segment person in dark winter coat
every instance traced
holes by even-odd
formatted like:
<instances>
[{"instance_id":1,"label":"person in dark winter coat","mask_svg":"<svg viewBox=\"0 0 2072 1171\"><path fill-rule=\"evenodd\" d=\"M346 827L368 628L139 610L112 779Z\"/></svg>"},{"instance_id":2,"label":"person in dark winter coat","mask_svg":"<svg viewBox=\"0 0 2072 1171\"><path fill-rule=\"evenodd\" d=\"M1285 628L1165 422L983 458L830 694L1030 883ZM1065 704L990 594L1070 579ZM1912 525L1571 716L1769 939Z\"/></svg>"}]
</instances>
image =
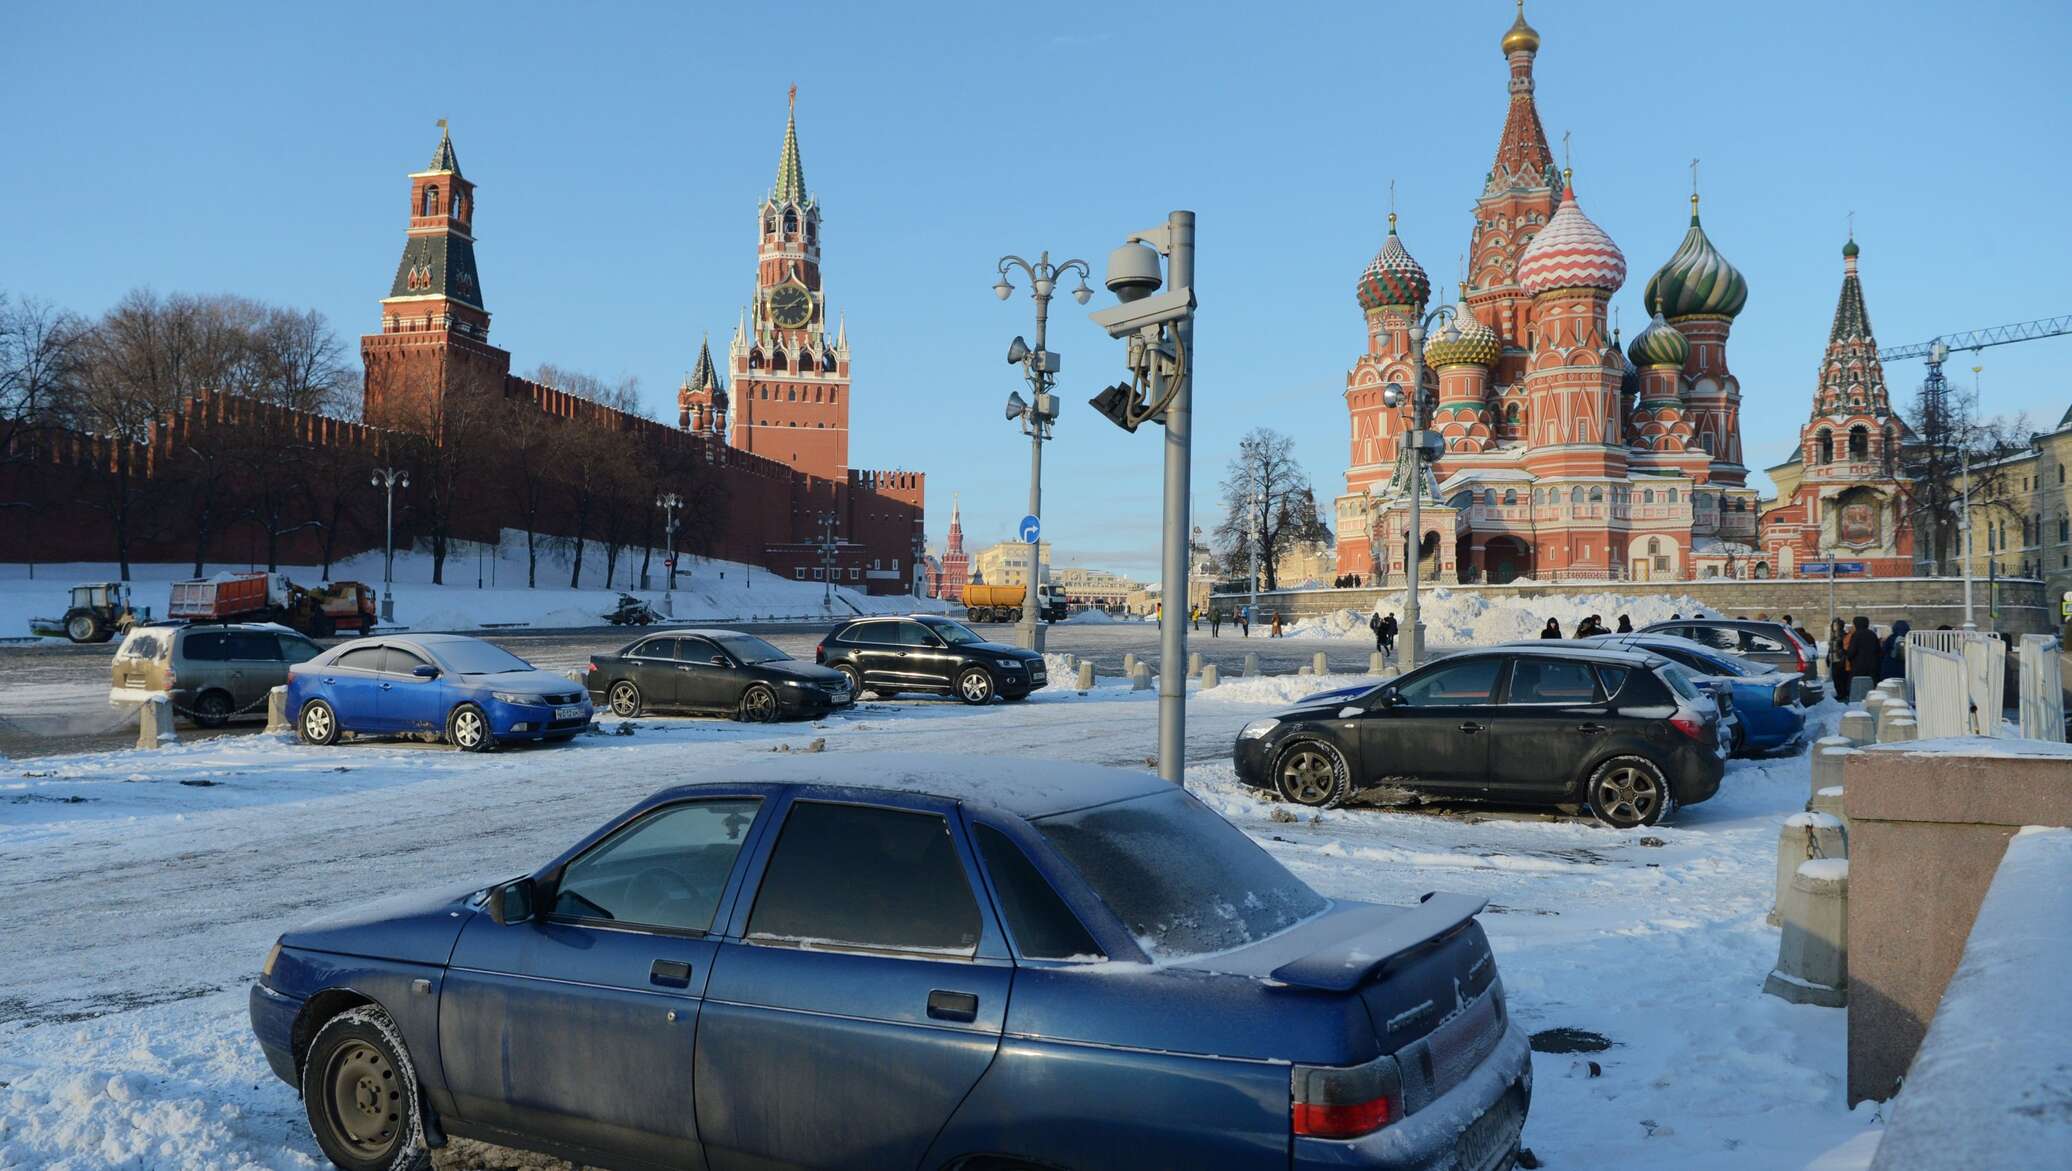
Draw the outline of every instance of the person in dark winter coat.
<instances>
[{"instance_id":1,"label":"person in dark winter coat","mask_svg":"<svg viewBox=\"0 0 2072 1171\"><path fill-rule=\"evenodd\" d=\"M1889 635L1885 642L1884 653L1879 675L1879 679L1905 678L1905 640L1912 627L1909 621L1902 619L1894 622Z\"/></svg>"},{"instance_id":2,"label":"person in dark winter coat","mask_svg":"<svg viewBox=\"0 0 2072 1171\"><path fill-rule=\"evenodd\" d=\"M1368 625L1375 638L1375 650L1380 651L1384 649L1384 622L1379 612L1371 613Z\"/></svg>"},{"instance_id":3,"label":"person in dark winter coat","mask_svg":"<svg viewBox=\"0 0 2072 1171\"><path fill-rule=\"evenodd\" d=\"M1396 638L1399 631L1399 623L1392 611L1383 618L1380 636L1383 650L1385 655L1392 655Z\"/></svg>"},{"instance_id":4,"label":"person in dark winter coat","mask_svg":"<svg viewBox=\"0 0 2072 1171\"><path fill-rule=\"evenodd\" d=\"M1557 618L1550 617L1540 635L1541 639L1559 639L1563 637Z\"/></svg>"},{"instance_id":5,"label":"person in dark winter coat","mask_svg":"<svg viewBox=\"0 0 2072 1171\"><path fill-rule=\"evenodd\" d=\"M1851 680L1860 675L1876 680L1883 656L1883 648L1867 617L1859 615L1854 618L1852 629L1848 632L1845 649Z\"/></svg>"},{"instance_id":6,"label":"person in dark winter coat","mask_svg":"<svg viewBox=\"0 0 2072 1171\"><path fill-rule=\"evenodd\" d=\"M1824 656L1828 667L1828 675L1833 684L1833 691L1836 698L1844 701L1848 699L1850 674L1846 650L1847 628L1840 618L1832 620L1828 635L1828 645Z\"/></svg>"},{"instance_id":7,"label":"person in dark winter coat","mask_svg":"<svg viewBox=\"0 0 2072 1171\"><path fill-rule=\"evenodd\" d=\"M1616 633L1622 634L1633 633L1634 629L1632 622L1629 615L1621 614L1617 620Z\"/></svg>"}]
</instances>

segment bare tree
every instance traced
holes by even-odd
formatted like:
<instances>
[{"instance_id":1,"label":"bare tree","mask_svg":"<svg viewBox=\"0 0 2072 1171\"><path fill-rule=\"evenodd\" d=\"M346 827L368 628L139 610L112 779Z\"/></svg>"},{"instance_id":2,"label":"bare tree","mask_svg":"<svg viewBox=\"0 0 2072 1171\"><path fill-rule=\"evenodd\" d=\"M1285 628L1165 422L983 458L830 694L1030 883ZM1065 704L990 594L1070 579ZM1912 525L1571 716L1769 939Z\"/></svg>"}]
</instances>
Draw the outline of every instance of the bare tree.
<instances>
[{"instance_id":1,"label":"bare tree","mask_svg":"<svg viewBox=\"0 0 2072 1171\"><path fill-rule=\"evenodd\" d=\"M1910 429L1901 455L1895 457L1887 444L1888 473L1910 482L1911 510L1906 519L1916 532L1916 559L1937 575L1953 573L1961 553L1957 514L1964 496L1967 462L1972 503L2003 500L2011 495L2003 460L2028 448L2030 427L2026 416L1981 418L1971 393L1949 385L1939 366L1933 367L1915 397L1906 421Z\"/></svg>"},{"instance_id":2,"label":"bare tree","mask_svg":"<svg viewBox=\"0 0 2072 1171\"><path fill-rule=\"evenodd\" d=\"M80 386L85 324L77 316L38 299L12 299L0 292L0 465L34 459L41 435L64 425L73 415Z\"/></svg>"},{"instance_id":3,"label":"bare tree","mask_svg":"<svg viewBox=\"0 0 2072 1171\"><path fill-rule=\"evenodd\" d=\"M1310 481L1294 455L1292 438L1268 428L1258 428L1245 435L1221 485L1225 514L1214 533L1225 567L1233 573L1249 575L1251 554L1257 551L1262 589L1277 589L1276 560L1297 542L1330 539L1330 532L1318 511Z\"/></svg>"},{"instance_id":4,"label":"bare tree","mask_svg":"<svg viewBox=\"0 0 2072 1171\"><path fill-rule=\"evenodd\" d=\"M543 364L532 374L533 380L589 401L601 408L594 418L579 420L582 426L567 428L560 445L564 453L559 484L571 530L566 536L571 553L570 589L580 588L586 545L594 530L605 545L608 587L632 517L616 514L639 508L631 496L626 474L633 455L618 415L641 417L637 379L629 376L612 383L583 372Z\"/></svg>"}]
</instances>

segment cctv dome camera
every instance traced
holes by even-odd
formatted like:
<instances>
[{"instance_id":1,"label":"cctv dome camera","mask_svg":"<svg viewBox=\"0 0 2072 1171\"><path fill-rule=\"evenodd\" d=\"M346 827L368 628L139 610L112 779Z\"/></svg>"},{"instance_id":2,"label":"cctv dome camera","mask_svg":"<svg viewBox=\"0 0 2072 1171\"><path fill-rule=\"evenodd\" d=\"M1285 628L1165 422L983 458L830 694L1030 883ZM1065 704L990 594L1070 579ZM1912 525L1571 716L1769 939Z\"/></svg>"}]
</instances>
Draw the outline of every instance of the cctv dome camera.
<instances>
[{"instance_id":1,"label":"cctv dome camera","mask_svg":"<svg viewBox=\"0 0 2072 1171\"><path fill-rule=\"evenodd\" d=\"M1153 248L1138 242L1131 242L1118 247L1111 253L1108 264L1106 283L1109 290L1125 303L1136 301L1157 290L1162 283L1159 256Z\"/></svg>"}]
</instances>

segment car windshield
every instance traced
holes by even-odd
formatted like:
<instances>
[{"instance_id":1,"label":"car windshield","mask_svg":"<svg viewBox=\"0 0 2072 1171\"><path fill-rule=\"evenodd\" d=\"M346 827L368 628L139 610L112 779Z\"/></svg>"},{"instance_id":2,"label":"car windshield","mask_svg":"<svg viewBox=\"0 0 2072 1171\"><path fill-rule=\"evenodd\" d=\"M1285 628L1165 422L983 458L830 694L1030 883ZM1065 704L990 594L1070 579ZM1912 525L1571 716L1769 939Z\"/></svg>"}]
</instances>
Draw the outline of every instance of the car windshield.
<instances>
[{"instance_id":1,"label":"car windshield","mask_svg":"<svg viewBox=\"0 0 2072 1171\"><path fill-rule=\"evenodd\" d=\"M1111 909L1155 962L1171 962L1229 950L1270 937L1326 910L1328 902L1282 866L1250 838L1185 793L1178 790L1035 820L1038 830Z\"/></svg>"},{"instance_id":2,"label":"car windshield","mask_svg":"<svg viewBox=\"0 0 2072 1171\"><path fill-rule=\"evenodd\" d=\"M1640 643L1642 649L1652 649L1659 653L1672 656L1695 671L1704 674L1749 678L1764 676L1775 673L1775 669L1737 656L1695 644L1683 639L1666 639L1656 643Z\"/></svg>"},{"instance_id":3,"label":"car windshield","mask_svg":"<svg viewBox=\"0 0 2072 1171\"><path fill-rule=\"evenodd\" d=\"M741 663L752 664L787 660L791 657L775 646L761 639L745 635L717 636L714 641Z\"/></svg>"},{"instance_id":4,"label":"car windshield","mask_svg":"<svg viewBox=\"0 0 2072 1171\"><path fill-rule=\"evenodd\" d=\"M926 627L950 645L968 645L986 641L966 627L954 621L941 619L930 619L923 622Z\"/></svg>"},{"instance_id":5,"label":"car windshield","mask_svg":"<svg viewBox=\"0 0 2072 1171\"><path fill-rule=\"evenodd\" d=\"M528 662L495 645L476 640L439 643L433 655L451 672L463 675L488 675L529 671L535 669Z\"/></svg>"}]
</instances>

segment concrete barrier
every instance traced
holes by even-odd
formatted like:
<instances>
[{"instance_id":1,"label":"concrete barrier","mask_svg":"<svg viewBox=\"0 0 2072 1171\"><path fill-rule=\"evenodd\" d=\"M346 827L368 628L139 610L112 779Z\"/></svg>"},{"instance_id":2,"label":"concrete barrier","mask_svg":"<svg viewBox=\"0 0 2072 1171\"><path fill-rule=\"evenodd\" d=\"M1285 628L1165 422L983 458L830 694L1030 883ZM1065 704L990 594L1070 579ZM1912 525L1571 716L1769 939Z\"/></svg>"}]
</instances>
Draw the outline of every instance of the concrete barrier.
<instances>
[{"instance_id":1,"label":"concrete barrier","mask_svg":"<svg viewBox=\"0 0 2072 1171\"><path fill-rule=\"evenodd\" d=\"M1134 652L1126 652L1123 657L1123 672L1125 676L1133 677L1136 673L1136 669L1139 661Z\"/></svg>"},{"instance_id":2,"label":"concrete barrier","mask_svg":"<svg viewBox=\"0 0 2072 1171\"><path fill-rule=\"evenodd\" d=\"M1821 789L1816 792L1810 804L1810 811L1824 813L1842 820L1846 831L1849 821L1844 817L1845 801L1845 786L1830 786Z\"/></svg>"},{"instance_id":3,"label":"concrete barrier","mask_svg":"<svg viewBox=\"0 0 2072 1171\"><path fill-rule=\"evenodd\" d=\"M1190 652L1188 658L1187 677L1192 678L1198 677L1202 673L1203 663L1202 655L1198 652Z\"/></svg>"},{"instance_id":4,"label":"concrete barrier","mask_svg":"<svg viewBox=\"0 0 2072 1171\"><path fill-rule=\"evenodd\" d=\"M1853 703L1861 703L1868 695L1873 685L1871 680L1866 676L1859 675L1851 677L1849 701Z\"/></svg>"},{"instance_id":5,"label":"concrete barrier","mask_svg":"<svg viewBox=\"0 0 2072 1171\"><path fill-rule=\"evenodd\" d=\"M1864 745L1874 742L1876 737L1875 721L1868 712L1857 708L1843 713L1838 725L1838 733L1845 737L1854 745Z\"/></svg>"},{"instance_id":6,"label":"concrete barrier","mask_svg":"<svg viewBox=\"0 0 2072 1171\"><path fill-rule=\"evenodd\" d=\"M1095 673L1094 664L1090 661L1082 661L1078 664L1077 679L1077 687L1081 692L1091 690L1095 685Z\"/></svg>"},{"instance_id":7,"label":"concrete barrier","mask_svg":"<svg viewBox=\"0 0 2072 1171\"><path fill-rule=\"evenodd\" d=\"M1133 690L1147 690L1151 688L1151 676L1148 666L1140 662L1136 664L1131 676Z\"/></svg>"},{"instance_id":8,"label":"concrete barrier","mask_svg":"<svg viewBox=\"0 0 2072 1171\"><path fill-rule=\"evenodd\" d=\"M1218 671L1215 663L1208 663L1203 666L1201 673L1201 686L1204 690L1216 687L1219 681Z\"/></svg>"},{"instance_id":9,"label":"concrete barrier","mask_svg":"<svg viewBox=\"0 0 2072 1171\"><path fill-rule=\"evenodd\" d=\"M1918 739L1918 724L1913 718L1895 718L1886 720L1880 730L1879 743L1894 743L1910 741Z\"/></svg>"},{"instance_id":10,"label":"concrete barrier","mask_svg":"<svg viewBox=\"0 0 2072 1171\"><path fill-rule=\"evenodd\" d=\"M1381 677L1385 679L1392 679L1401 676L1401 668L1394 666L1387 666L1380 673Z\"/></svg>"},{"instance_id":11,"label":"concrete barrier","mask_svg":"<svg viewBox=\"0 0 2072 1171\"><path fill-rule=\"evenodd\" d=\"M1776 886L1773 907L1767 920L1773 927L1781 924L1782 908L1788 899L1792 880L1801 863L1817 859L1846 857L1846 837L1841 820L1825 813L1805 812L1787 817L1780 829Z\"/></svg>"},{"instance_id":12,"label":"concrete barrier","mask_svg":"<svg viewBox=\"0 0 2072 1171\"><path fill-rule=\"evenodd\" d=\"M1850 740L1842 736L1829 736L1818 739L1812 747L1810 754L1811 783L1808 795L1808 808L1813 796L1823 788L1840 786L1842 782L1843 754L1854 750Z\"/></svg>"},{"instance_id":13,"label":"concrete barrier","mask_svg":"<svg viewBox=\"0 0 2072 1171\"><path fill-rule=\"evenodd\" d=\"M174 725L174 715L169 697L161 693L153 695L139 707L139 726L137 748L153 749L166 745L177 743L178 737Z\"/></svg>"},{"instance_id":14,"label":"concrete barrier","mask_svg":"<svg viewBox=\"0 0 2072 1171\"><path fill-rule=\"evenodd\" d=\"M1313 657L1313 673L1320 676L1329 674L1327 654L1321 651L1315 653Z\"/></svg>"},{"instance_id":15,"label":"concrete barrier","mask_svg":"<svg viewBox=\"0 0 2072 1171\"><path fill-rule=\"evenodd\" d=\"M1878 713L1878 725L1880 738L1883 740L1886 726L1896 720L1902 719L1912 721L1917 719L1914 709L1902 700L1894 699L1885 704Z\"/></svg>"},{"instance_id":16,"label":"concrete barrier","mask_svg":"<svg viewBox=\"0 0 2072 1171\"><path fill-rule=\"evenodd\" d=\"M1875 688L1863 697L1862 709L1872 717L1875 725L1884 707L1890 702L1891 697L1883 691Z\"/></svg>"},{"instance_id":17,"label":"concrete barrier","mask_svg":"<svg viewBox=\"0 0 2072 1171\"><path fill-rule=\"evenodd\" d=\"M1818 859L1799 863L1780 909L1782 933L1777 964L1765 981L1764 992L1794 1003L1838 1007L1848 1003L1847 918L1849 861L1845 859Z\"/></svg>"},{"instance_id":18,"label":"concrete barrier","mask_svg":"<svg viewBox=\"0 0 2072 1171\"><path fill-rule=\"evenodd\" d=\"M1259 674L1259 661L1256 653L1245 653L1243 661L1242 674L1246 677L1252 677Z\"/></svg>"},{"instance_id":19,"label":"concrete barrier","mask_svg":"<svg viewBox=\"0 0 2072 1171\"><path fill-rule=\"evenodd\" d=\"M1370 652L1369 669L1369 674L1378 675L1382 674L1387 666L1385 654L1379 651Z\"/></svg>"},{"instance_id":20,"label":"concrete barrier","mask_svg":"<svg viewBox=\"0 0 2072 1171\"><path fill-rule=\"evenodd\" d=\"M269 733L288 731L292 727L287 710L287 689L285 685L277 685L269 689L267 725L265 731Z\"/></svg>"},{"instance_id":21,"label":"concrete barrier","mask_svg":"<svg viewBox=\"0 0 2072 1171\"><path fill-rule=\"evenodd\" d=\"M1314 674L1313 667L1307 664L1298 667L1297 675L1306 677Z\"/></svg>"}]
</instances>

